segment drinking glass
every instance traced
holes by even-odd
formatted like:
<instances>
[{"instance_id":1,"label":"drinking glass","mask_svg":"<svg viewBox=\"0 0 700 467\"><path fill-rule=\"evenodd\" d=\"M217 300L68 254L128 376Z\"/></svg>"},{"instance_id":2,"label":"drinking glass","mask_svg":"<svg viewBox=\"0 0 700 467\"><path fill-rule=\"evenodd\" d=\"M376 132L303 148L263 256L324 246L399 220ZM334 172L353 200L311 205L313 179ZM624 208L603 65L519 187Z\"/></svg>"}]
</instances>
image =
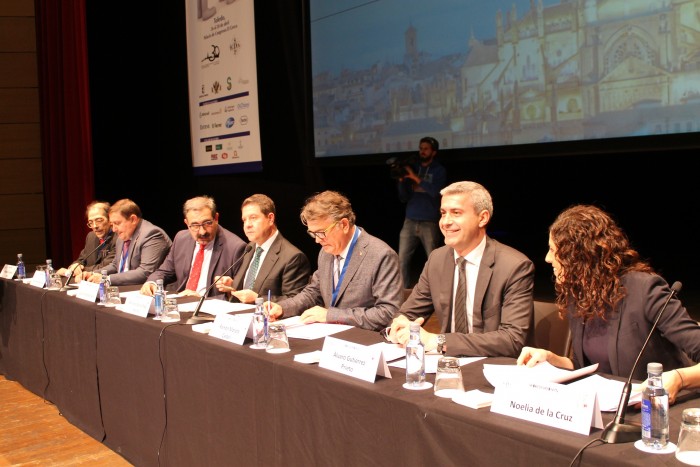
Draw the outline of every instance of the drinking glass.
<instances>
[{"instance_id":1,"label":"drinking glass","mask_svg":"<svg viewBox=\"0 0 700 467\"><path fill-rule=\"evenodd\" d=\"M683 410L682 417L681 427L675 455L678 460L689 465L700 466L700 408L688 408Z\"/></svg>"},{"instance_id":2,"label":"drinking glass","mask_svg":"<svg viewBox=\"0 0 700 467\"><path fill-rule=\"evenodd\" d=\"M51 275L49 279L49 283L47 289L50 290L59 290L63 287L63 283L60 275L56 273L51 274Z\"/></svg>"},{"instance_id":3,"label":"drinking glass","mask_svg":"<svg viewBox=\"0 0 700 467\"><path fill-rule=\"evenodd\" d=\"M288 338L287 338L285 325L281 323L270 323L268 327L269 336L266 348L266 352L271 353L282 353L287 352L290 350Z\"/></svg>"},{"instance_id":4,"label":"drinking glass","mask_svg":"<svg viewBox=\"0 0 700 467\"><path fill-rule=\"evenodd\" d=\"M454 357L441 357L438 361L434 389L434 394L440 397L451 398L458 393L464 391L463 385L462 374L458 358Z\"/></svg>"},{"instance_id":5,"label":"drinking glass","mask_svg":"<svg viewBox=\"0 0 700 467\"><path fill-rule=\"evenodd\" d=\"M181 318L179 312L178 306L176 298L166 298L164 304L164 309L163 314L161 318L161 322L179 322Z\"/></svg>"},{"instance_id":6,"label":"drinking glass","mask_svg":"<svg viewBox=\"0 0 700 467\"><path fill-rule=\"evenodd\" d=\"M121 304L121 300L119 288L116 286L109 286L106 292L107 296L106 299L105 306L110 307L115 307Z\"/></svg>"}]
</instances>

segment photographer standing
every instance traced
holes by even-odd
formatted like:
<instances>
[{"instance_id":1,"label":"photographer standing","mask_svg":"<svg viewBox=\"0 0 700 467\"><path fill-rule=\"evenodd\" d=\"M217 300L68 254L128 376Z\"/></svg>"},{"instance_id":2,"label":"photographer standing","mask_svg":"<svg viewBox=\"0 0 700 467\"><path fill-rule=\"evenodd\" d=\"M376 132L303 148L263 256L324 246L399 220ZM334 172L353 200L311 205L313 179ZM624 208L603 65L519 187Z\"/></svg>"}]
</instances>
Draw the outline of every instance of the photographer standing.
<instances>
[{"instance_id":1,"label":"photographer standing","mask_svg":"<svg viewBox=\"0 0 700 467\"><path fill-rule=\"evenodd\" d=\"M408 164L403 167L405 172L399 179L398 185L399 199L407 204L406 209L406 215L399 239L399 258L404 287L409 289L414 285L411 276L411 258L420 240L426 252L426 257L437 247L441 235L438 224L440 217L440 190L446 186L446 171L443 165L435 159L440 145L435 138L426 136L421 139L419 145L419 161L414 164Z\"/></svg>"}]
</instances>

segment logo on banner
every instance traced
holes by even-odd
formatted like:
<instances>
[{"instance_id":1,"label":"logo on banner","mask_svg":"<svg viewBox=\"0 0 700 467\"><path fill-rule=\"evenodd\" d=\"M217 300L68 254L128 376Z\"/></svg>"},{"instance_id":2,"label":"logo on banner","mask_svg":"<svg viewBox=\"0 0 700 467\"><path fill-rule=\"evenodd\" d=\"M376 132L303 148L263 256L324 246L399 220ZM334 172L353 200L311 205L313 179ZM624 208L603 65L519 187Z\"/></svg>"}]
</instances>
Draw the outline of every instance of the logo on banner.
<instances>
[{"instance_id":1,"label":"logo on banner","mask_svg":"<svg viewBox=\"0 0 700 467\"><path fill-rule=\"evenodd\" d=\"M216 45L212 45L212 51L206 55L204 59L202 59L202 62L207 61L212 62L219 58L220 54L219 47Z\"/></svg>"},{"instance_id":2,"label":"logo on banner","mask_svg":"<svg viewBox=\"0 0 700 467\"><path fill-rule=\"evenodd\" d=\"M235 36L234 36L230 44L230 49L234 54L236 56L241 46L240 42L239 42Z\"/></svg>"},{"instance_id":3,"label":"logo on banner","mask_svg":"<svg viewBox=\"0 0 700 467\"><path fill-rule=\"evenodd\" d=\"M233 117L229 117L226 121L225 125L227 129L228 128L232 128L234 126L235 120Z\"/></svg>"}]
</instances>

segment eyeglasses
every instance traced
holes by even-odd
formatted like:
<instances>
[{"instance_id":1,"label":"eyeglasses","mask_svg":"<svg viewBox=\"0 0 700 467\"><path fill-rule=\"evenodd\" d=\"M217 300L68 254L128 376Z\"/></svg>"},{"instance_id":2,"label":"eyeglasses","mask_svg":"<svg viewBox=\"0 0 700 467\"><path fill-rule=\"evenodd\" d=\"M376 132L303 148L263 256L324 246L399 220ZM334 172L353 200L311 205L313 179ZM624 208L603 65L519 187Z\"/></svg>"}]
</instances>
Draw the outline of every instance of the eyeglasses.
<instances>
[{"instance_id":1,"label":"eyeglasses","mask_svg":"<svg viewBox=\"0 0 700 467\"><path fill-rule=\"evenodd\" d=\"M314 232L309 230L307 230L307 232L312 238L317 239L315 238L322 239L320 240L325 239L328 233L339 221L335 221L329 226L325 229L321 231Z\"/></svg>"},{"instance_id":2,"label":"eyeglasses","mask_svg":"<svg viewBox=\"0 0 700 467\"><path fill-rule=\"evenodd\" d=\"M101 218L97 218L89 220L88 219L87 225L89 228L93 228L96 225L105 223L108 220L104 218L99 217Z\"/></svg>"},{"instance_id":3,"label":"eyeglasses","mask_svg":"<svg viewBox=\"0 0 700 467\"><path fill-rule=\"evenodd\" d=\"M214 220L206 220L208 221L204 221L201 223L195 223L189 224L188 228L193 231L197 231L202 227L206 229L210 228L214 223Z\"/></svg>"}]
</instances>

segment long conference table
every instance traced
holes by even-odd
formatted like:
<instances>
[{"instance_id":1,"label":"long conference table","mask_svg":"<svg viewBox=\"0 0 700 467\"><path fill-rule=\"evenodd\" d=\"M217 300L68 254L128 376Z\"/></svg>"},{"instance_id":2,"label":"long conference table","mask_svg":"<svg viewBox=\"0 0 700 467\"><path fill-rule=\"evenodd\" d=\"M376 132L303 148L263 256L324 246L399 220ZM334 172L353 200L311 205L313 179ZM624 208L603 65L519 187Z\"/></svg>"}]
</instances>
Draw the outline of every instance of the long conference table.
<instances>
[{"instance_id":1,"label":"long conference table","mask_svg":"<svg viewBox=\"0 0 700 467\"><path fill-rule=\"evenodd\" d=\"M432 391L403 390L404 371L391 367L392 379L379 376L373 384L319 367L292 361L295 354L322 349L323 340L290 339L292 352L273 354L239 345L192 331L191 326L142 318L71 297L62 292L45 290L15 281L0 279L0 371L32 392L54 403L68 421L138 466L323 465L519 465L568 466L582 447L601 435L598 428L586 436L490 412L489 408L471 409L433 395ZM586 449L575 465L682 465L673 454L657 455L638 451L632 444L594 444ZM514 359L490 358L462 367L465 388L494 392L483 375L483 363L512 364ZM670 412L670 440L677 441L682 408L700 406L695 393L683 395ZM378 333L354 328L333 336L363 345L382 341ZM631 409L627 420L639 420L639 411ZM603 413L604 423L610 422L613 414Z\"/></svg>"}]
</instances>

